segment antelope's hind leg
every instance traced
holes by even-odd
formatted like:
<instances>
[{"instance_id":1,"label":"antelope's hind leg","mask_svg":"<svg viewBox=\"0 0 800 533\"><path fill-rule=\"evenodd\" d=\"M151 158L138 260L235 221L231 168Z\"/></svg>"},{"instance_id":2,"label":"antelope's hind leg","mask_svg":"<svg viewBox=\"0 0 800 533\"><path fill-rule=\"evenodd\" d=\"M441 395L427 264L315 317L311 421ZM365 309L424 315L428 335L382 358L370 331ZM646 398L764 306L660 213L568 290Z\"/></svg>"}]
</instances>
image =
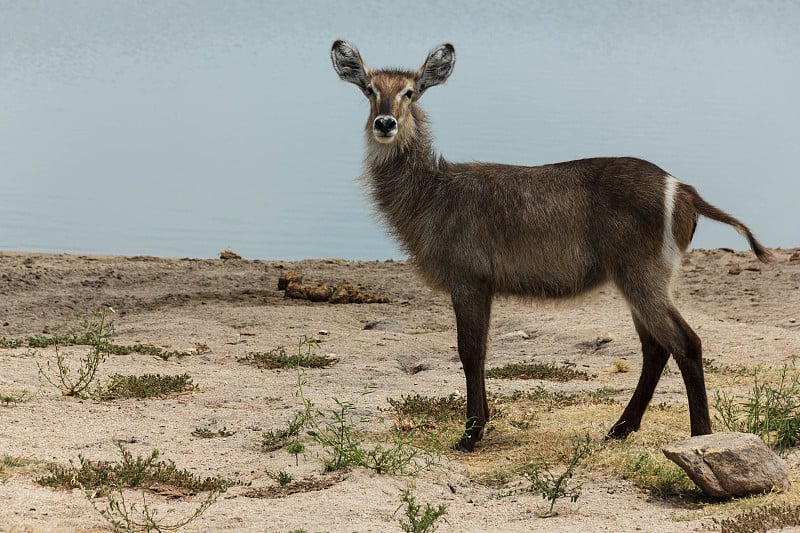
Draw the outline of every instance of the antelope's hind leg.
<instances>
[{"instance_id":1,"label":"antelope's hind leg","mask_svg":"<svg viewBox=\"0 0 800 533\"><path fill-rule=\"evenodd\" d=\"M687 393L690 413L691 435L694 436L710 434L712 431L702 363L702 345L700 339L677 311L673 309L672 318L677 327L681 330L682 336L673 353L683 378Z\"/></svg>"},{"instance_id":2,"label":"antelope's hind leg","mask_svg":"<svg viewBox=\"0 0 800 533\"><path fill-rule=\"evenodd\" d=\"M634 393L619 419L608 432L607 437L617 439L627 437L630 433L639 429L643 415L651 400L669 356L669 352L654 339L634 314L633 320L641 342L643 359L641 374Z\"/></svg>"},{"instance_id":3,"label":"antelope's hind leg","mask_svg":"<svg viewBox=\"0 0 800 533\"><path fill-rule=\"evenodd\" d=\"M685 386L688 400L692 436L711 434L711 425L702 362L702 347L700 339L686 322L672 303L668 293L658 294L632 290L632 285L618 285L626 295L642 342L644 359L642 375L632 398L619 421L613 426L609 433L609 437L623 437L638 428L643 414L651 398L669 353L673 355L681 372Z\"/></svg>"}]
</instances>

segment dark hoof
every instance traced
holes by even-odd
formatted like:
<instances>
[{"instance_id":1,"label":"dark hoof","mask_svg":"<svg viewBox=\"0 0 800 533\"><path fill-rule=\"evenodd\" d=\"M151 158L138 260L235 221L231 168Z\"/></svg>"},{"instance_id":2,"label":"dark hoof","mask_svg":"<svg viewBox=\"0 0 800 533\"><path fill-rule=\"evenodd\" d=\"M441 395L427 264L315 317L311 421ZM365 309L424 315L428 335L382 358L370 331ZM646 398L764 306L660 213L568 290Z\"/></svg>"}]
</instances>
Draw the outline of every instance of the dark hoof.
<instances>
[{"instance_id":1,"label":"dark hoof","mask_svg":"<svg viewBox=\"0 0 800 533\"><path fill-rule=\"evenodd\" d=\"M453 446L454 450L466 453L470 453L474 451L475 441L467 437L463 437L458 443Z\"/></svg>"},{"instance_id":2,"label":"dark hoof","mask_svg":"<svg viewBox=\"0 0 800 533\"><path fill-rule=\"evenodd\" d=\"M627 438L630 434L638 429L630 426L619 424L621 425L616 425L611 428L605 437L605 440L622 440Z\"/></svg>"}]
</instances>

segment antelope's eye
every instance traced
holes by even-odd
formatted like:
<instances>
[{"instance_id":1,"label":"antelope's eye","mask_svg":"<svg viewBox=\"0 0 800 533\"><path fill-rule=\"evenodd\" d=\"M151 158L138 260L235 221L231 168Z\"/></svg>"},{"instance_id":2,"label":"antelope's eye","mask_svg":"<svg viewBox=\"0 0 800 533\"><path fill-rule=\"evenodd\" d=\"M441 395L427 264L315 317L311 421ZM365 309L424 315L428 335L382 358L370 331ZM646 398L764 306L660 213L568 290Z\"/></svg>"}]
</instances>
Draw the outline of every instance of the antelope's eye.
<instances>
[{"instance_id":1,"label":"antelope's eye","mask_svg":"<svg viewBox=\"0 0 800 533\"><path fill-rule=\"evenodd\" d=\"M411 89L410 89L406 91L404 95L406 98L410 99L413 97L414 93L415 92Z\"/></svg>"}]
</instances>

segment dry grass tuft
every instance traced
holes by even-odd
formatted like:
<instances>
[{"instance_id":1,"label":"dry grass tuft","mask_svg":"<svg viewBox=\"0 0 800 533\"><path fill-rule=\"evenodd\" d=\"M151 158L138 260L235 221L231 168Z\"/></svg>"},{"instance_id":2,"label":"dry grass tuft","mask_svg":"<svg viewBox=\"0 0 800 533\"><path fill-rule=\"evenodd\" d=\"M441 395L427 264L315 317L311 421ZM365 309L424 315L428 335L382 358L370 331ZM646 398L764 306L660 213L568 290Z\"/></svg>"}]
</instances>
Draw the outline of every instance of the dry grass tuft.
<instances>
[{"instance_id":1,"label":"dry grass tuft","mask_svg":"<svg viewBox=\"0 0 800 533\"><path fill-rule=\"evenodd\" d=\"M620 373L626 373L632 370L631 365L626 361L622 359L618 358L613 361L612 366L609 373L613 374Z\"/></svg>"}]
</instances>

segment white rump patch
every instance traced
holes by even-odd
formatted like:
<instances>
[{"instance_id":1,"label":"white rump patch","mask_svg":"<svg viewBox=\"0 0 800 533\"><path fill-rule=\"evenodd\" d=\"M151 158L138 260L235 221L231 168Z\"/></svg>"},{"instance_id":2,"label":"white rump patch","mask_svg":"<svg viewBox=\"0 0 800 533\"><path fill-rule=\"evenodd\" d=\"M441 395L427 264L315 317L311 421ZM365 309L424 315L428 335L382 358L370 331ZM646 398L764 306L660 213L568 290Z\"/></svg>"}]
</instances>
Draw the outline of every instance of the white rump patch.
<instances>
[{"instance_id":1,"label":"white rump patch","mask_svg":"<svg viewBox=\"0 0 800 533\"><path fill-rule=\"evenodd\" d=\"M663 254L668 263L673 269L678 267L680 263L680 253L673 234L673 218L675 203L675 197L679 182L674 176L667 175L665 179L664 190L664 222L663 245Z\"/></svg>"}]
</instances>

